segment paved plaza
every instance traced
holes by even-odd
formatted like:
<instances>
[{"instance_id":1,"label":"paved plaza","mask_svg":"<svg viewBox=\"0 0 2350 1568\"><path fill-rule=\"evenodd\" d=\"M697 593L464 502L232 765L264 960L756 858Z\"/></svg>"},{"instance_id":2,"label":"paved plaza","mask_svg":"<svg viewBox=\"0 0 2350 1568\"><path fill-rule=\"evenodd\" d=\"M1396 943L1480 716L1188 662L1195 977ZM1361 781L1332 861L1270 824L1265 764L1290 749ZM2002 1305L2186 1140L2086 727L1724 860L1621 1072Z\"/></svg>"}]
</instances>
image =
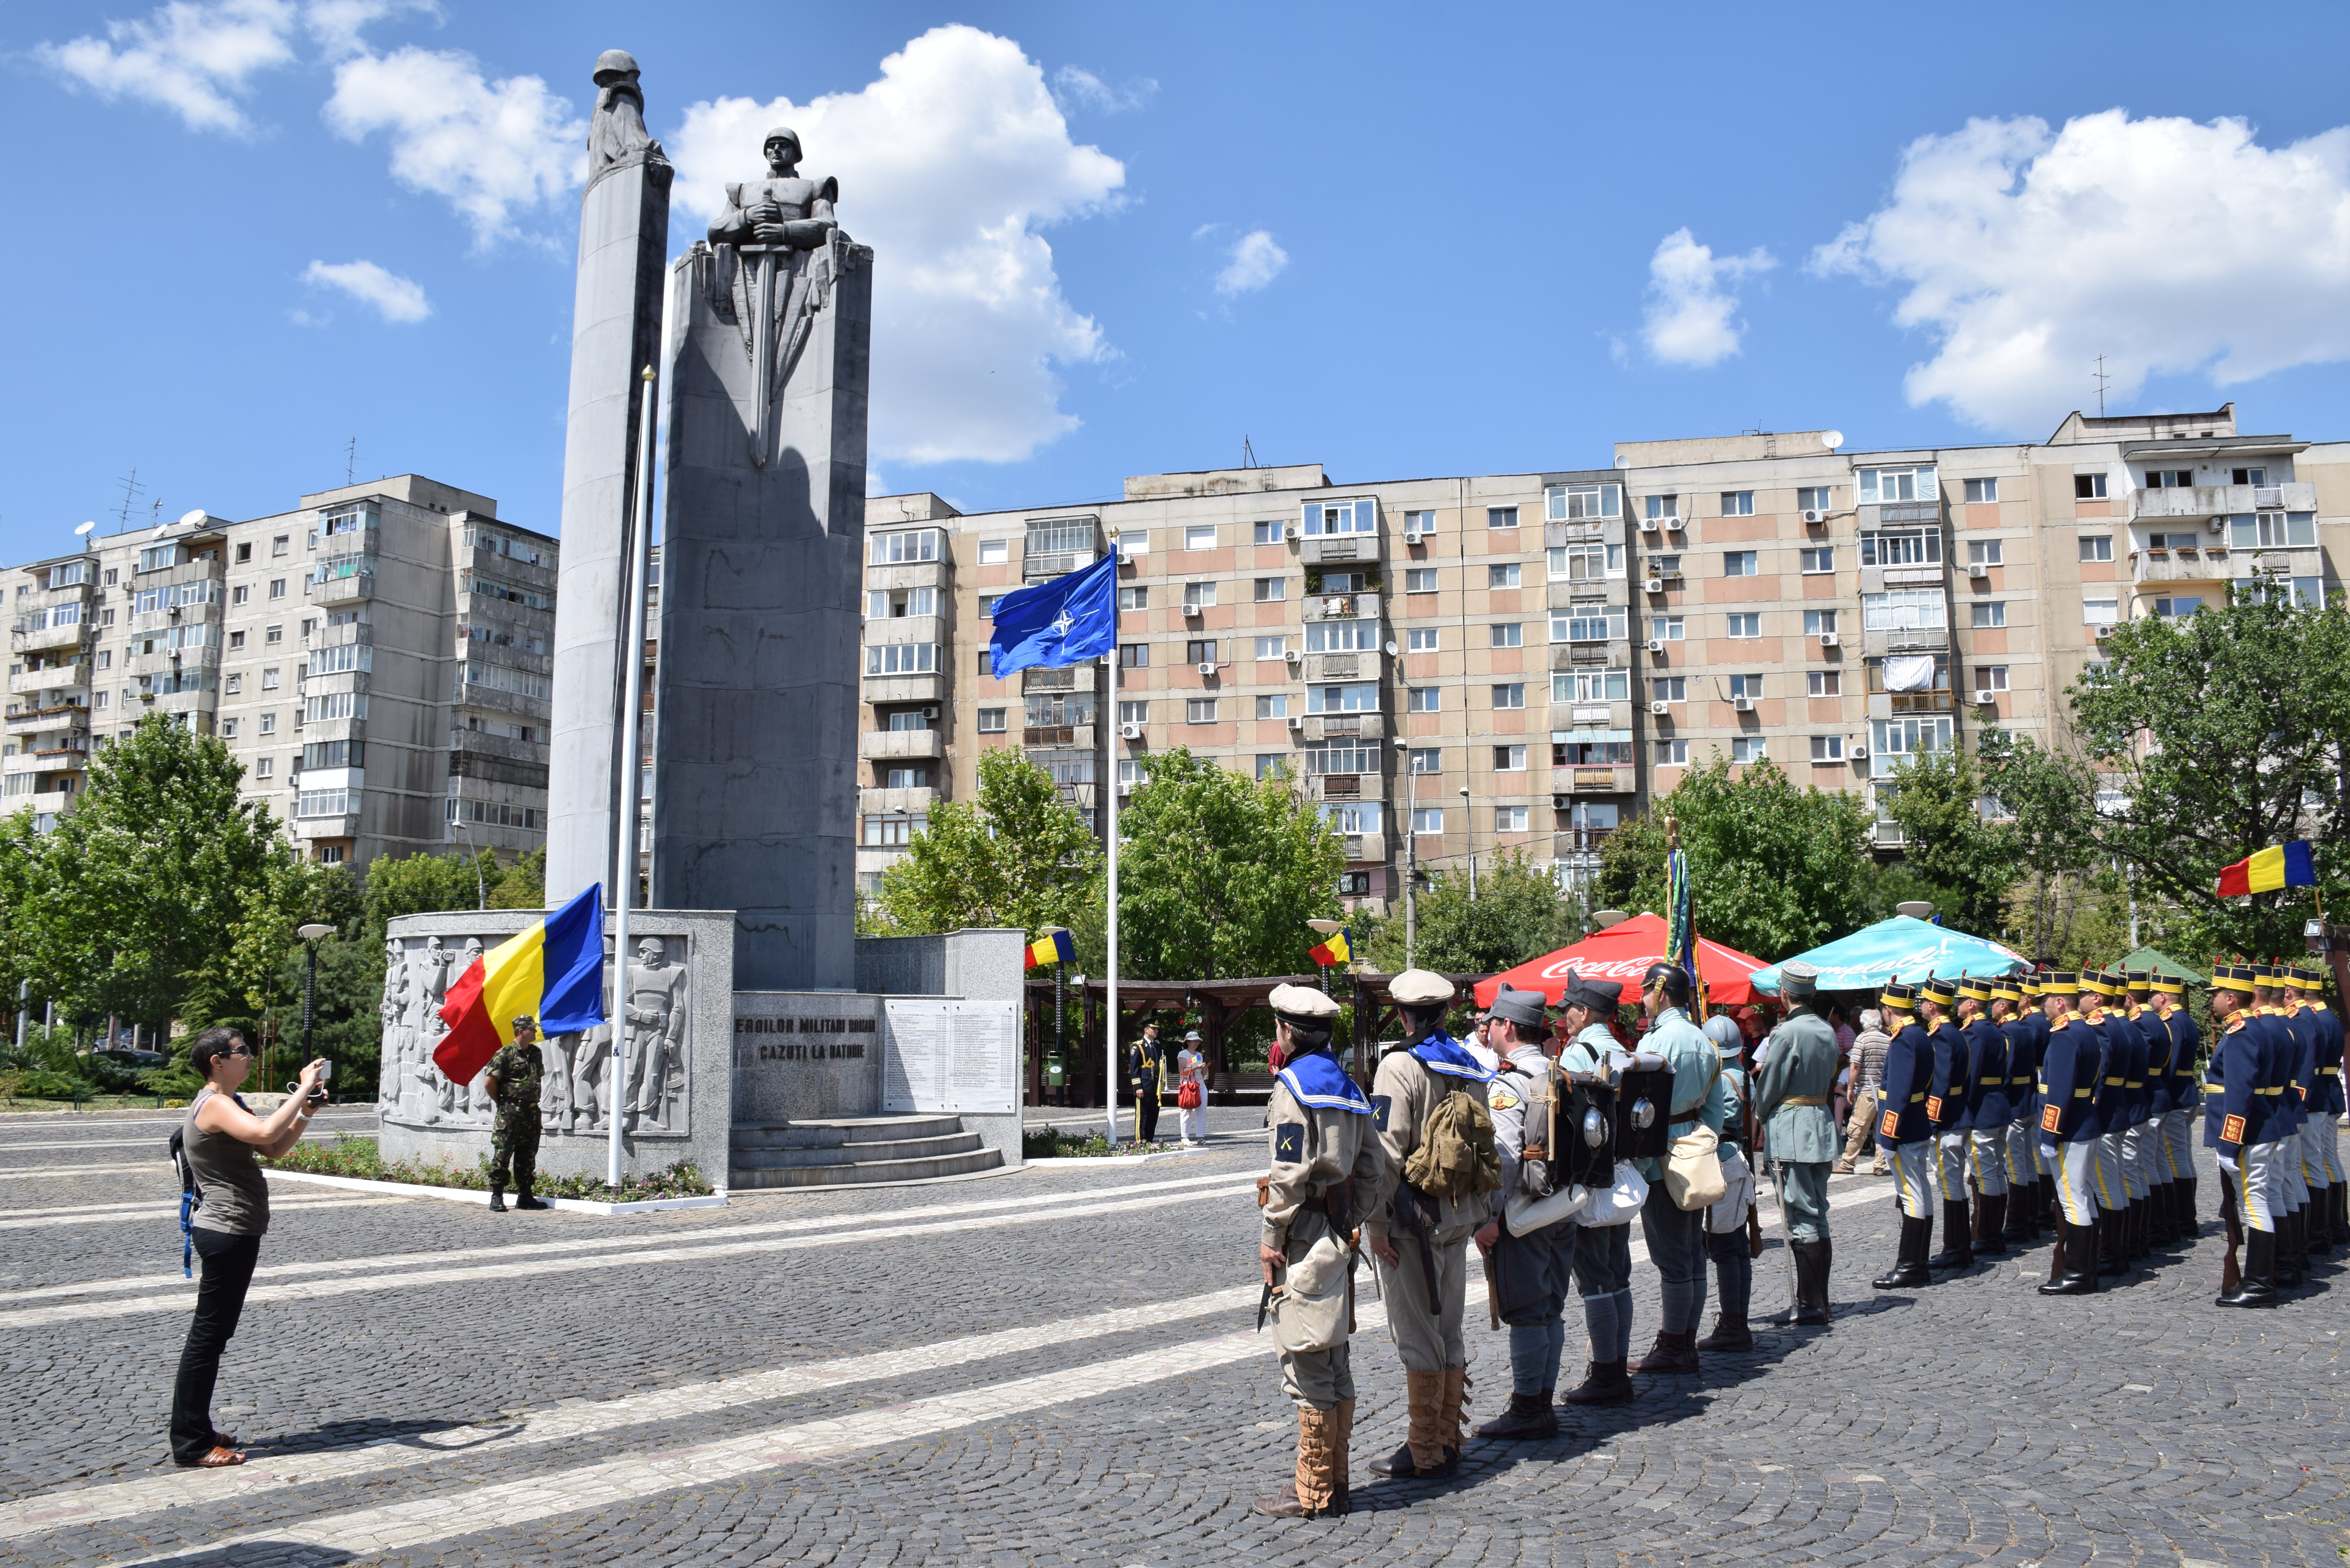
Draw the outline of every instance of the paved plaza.
<instances>
[{"instance_id":1,"label":"paved plaza","mask_svg":"<svg viewBox=\"0 0 2350 1568\"><path fill-rule=\"evenodd\" d=\"M1088 1564L1691 1563L2334 1564L2348 1543L2340 1271L2329 1263L2281 1312L2218 1312L2218 1232L2090 1300L2043 1301L2046 1245L1926 1290L1877 1297L1865 1282L1889 1262L1894 1233L1884 1179L1837 1179L1834 1330L1764 1332L1755 1353L1709 1357L1701 1378L1645 1378L1632 1406L1566 1414L1555 1441L1474 1445L1452 1481L1378 1483L1364 1466L1401 1440L1402 1380L1367 1290L1355 1360L1362 1388L1351 1518L1280 1522L1246 1511L1287 1475L1295 1430L1267 1340L1252 1335L1256 1111L1219 1112L1209 1152L1148 1163L1052 1168L889 1189L757 1194L719 1210L607 1219L379 1198L286 1183L214 1414L251 1446L247 1466L217 1473L174 1469L162 1438L172 1371L189 1315L161 1116L106 1113L0 1121L0 1355L7 1407L0 1454L0 1563ZM1506 1402L1506 1354L1472 1292L1471 1340L1479 1419ZM1756 1316L1785 1305L1788 1276L1776 1243L1757 1267ZM1637 1354L1657 1324L1654 1279L1636 1241Z\"/></svg>"}]
</instances>

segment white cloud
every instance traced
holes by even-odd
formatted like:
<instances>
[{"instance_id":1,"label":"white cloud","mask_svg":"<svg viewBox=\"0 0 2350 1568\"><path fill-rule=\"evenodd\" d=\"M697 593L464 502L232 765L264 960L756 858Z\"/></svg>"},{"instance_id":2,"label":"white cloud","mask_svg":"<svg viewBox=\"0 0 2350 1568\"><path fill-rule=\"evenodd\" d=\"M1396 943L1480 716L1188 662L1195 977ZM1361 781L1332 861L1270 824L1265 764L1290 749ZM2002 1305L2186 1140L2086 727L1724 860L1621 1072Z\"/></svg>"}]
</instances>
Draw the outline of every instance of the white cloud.
<instances>
[{"instance_id":1,"label":"white cloud","mask_svg":"<svg viewBox=\"0 0 2350 1568\"><path fill-rule=\"evenodd\" d=\"M478 246L515 234L514 214L564 194L584 176L586 123L573 117L571 105L534 75L489 81L468 54L421 50L411 46L383 56L365 52L336 67L334 92L322 112L331 129L356 142L379 130L389 132L393 176L409 188L446 197L473 227Z\"/></svg>"},{"instance_id":2,"label":"white cloud","mask_svg":"<svg viewBox=\"0 0 2350 1568\"><path fill-rule=\"evenodd\" d=\"M86 35L61 45L39 44L34 53L47 66L109 100L126 96L175 110L190 129L248 135L253 126L235 100L256 73L294 63L295 56L287 39L296 18L291 0L221 0L210 5L173 0L142 20L108 23L106 39Z\"/></svg>"},{"instance_id":3,"label":"white cloud","mask_svg":"<svg viewBox=\"0 0 2350 1568\"><path fill-rule=\"evenodd\" d=\"M1122 87L1113 87L1095 73L1075 65L1066 65L1055 72L1053 81L1053 96L1065 112L1089 109L1111 114L1142 108L1157 92L1159 85L1154 78L1134 78Z\"/></svg>"},{"instance_id":4,"label":"white cloud","mask_svg":"<svg viewBox=\"0 0 2350 1568\"><path fill-rule=\"evenodd\" d=\"M760 174L762 132L777 122L794 126L807 154L803 171L840 180L840 223L853 238L876 247L871 443L876 454L916 463L1023 460L1079 422L1057 405L1062 384L1053 367L1110 358L1097 324L1068 305L1040 227L1106 209L1124 182L1123 165L1095 148L1075 144L1040 70L1014 42L960 25L936 27L882 61L879 78L857 91L827 95L805 105L726 98L691 105L678 134L662 139L680 171L672 192L674 241L691 237L690 216L714 217L723 207L723 183Z\"/></svg>"},{"instance_id":5,"label":"white cloud","mask_svg":"<svg viewBox=\"0 0 2350 1568\"><path fill-rule=\"evenodd\" d=\"M360 35L366 27L384 18L413 12L425 14L437 21L442 17L439 0L309 0L304 10L304 24L329 59L340 59L363 51L365 46Z\"/></svg>"},{"instance_id":6,"label":"white cloud","mask_svg":"<svg viewBox=\"0 0 2350 1568\"><path fill-rule=\"evenodd\" d=\"M1739 301L1734 286L1748 275L1769 270L1777 264L1765 249L1758 248L1743 256L1715 257L1710 247L1697 244L1689 227L1663 237L1650 260L1648 295L1642 336L1652 356L1664 362L1699 368L1709 367L1739 351L1742 327L1734 317Z\"/></svg>"},{"instance_id":7,"label":"white cloud","mask_svg":"<svg viewBox=\"0 0 2350 1568\"><path fill-rule=\"evenodd\" d=\"M1265 287L1287 266L1290 257L1266 230L1259 229L1247 234L1232 247L1226 265L1219 272L1215 286L1219 293L1230 297Z\"/></svg>"},{"instance_id":8,"label":"white cloud","mask_svg":"<svg viewBox=\"0 0 2350 1568\"><path fill-rule=\"evenodd\" d=\"M303 281L310 286L334 287L377 309L387 322L411 323L426 319L432 311L421 285L390 272L371 261L360 260L340 264L328 264L314 259L303 275Z\"/></svg>"},{"instance_id":9,"label":"white cloud","mask_svg":"<svg viewBox=\"0 0 2350 1568\"><path fill-rule=\"evenodd\" d=\"M1906 378L1912 404L1943 400L1962 418L1994 430L2037 431L2088 400L2097 355L2115 379L2108 396L2134 397L2149 374L2203 371L2226 387L2293 366L2350 359L2350 128L2339 128L2277 150L2261 148L2244 120L2136 119L2118 109L2071 120L2054 135L2040 119L1971 119L1962 130L1910 143L1887 203L1814 253L1814 268L1908 286L1893 318L1933 334L1939 350Z\"/></svg>"}]
</instances>

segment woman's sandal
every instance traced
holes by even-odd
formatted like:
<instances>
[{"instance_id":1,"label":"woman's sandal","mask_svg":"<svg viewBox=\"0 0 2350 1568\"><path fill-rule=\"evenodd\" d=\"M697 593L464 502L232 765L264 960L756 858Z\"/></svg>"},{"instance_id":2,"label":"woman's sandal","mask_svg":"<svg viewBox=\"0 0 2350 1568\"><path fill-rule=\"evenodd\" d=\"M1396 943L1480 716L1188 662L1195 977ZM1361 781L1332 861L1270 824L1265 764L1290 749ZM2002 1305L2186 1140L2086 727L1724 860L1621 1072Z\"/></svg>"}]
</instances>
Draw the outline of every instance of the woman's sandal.
<instances>
[{"instance_id":1,"label":"woman's sandal","mask_svg":"<svg viewBox=\"0 0 2350 1568\"><path fill-rule=\"evenodd\" d=\"M192 1462L192 1468L223 1468L240 1465L245 1462L245 1457L244 1453L226 1447L216 1446L202 1458Z\"/></svg>"}]
</instances>

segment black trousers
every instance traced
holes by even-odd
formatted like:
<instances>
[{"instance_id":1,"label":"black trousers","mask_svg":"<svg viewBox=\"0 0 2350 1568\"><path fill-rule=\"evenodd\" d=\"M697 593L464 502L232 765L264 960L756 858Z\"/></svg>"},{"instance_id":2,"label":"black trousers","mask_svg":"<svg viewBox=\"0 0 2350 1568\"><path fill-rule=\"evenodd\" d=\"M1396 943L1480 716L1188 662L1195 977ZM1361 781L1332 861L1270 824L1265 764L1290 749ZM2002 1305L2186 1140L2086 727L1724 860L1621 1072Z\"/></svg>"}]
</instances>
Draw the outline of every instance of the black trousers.
<instances>
[{"instance_id":1,"label":"black trousers","mask_svg":"<svg viewBox=\"0 0 2350 1568\"><path fill-rule=\"evenodd\" d=\"M255 1268L262 1238L196 1229L192 1241L203 1262L195 1313L184 1345L175 1381L170 1434L174 1459L186 1464L202 1459L213 1446L210 1408L223 1354L236 1327Z\"/></svg>"},{"instance_id":2,"label":"black trousers","mask_svg":"<svg viewBox=\"0 0 2350 1568\"><path fill-rule=\"evenodd\" d=\"M1138 1136L1141 1141L1153 1141L1160 1109L1160 1093L1159 1079L1154 1075L1139 1079L1135 1092L1138 1117Z\"/></svg>"}]
</instances>

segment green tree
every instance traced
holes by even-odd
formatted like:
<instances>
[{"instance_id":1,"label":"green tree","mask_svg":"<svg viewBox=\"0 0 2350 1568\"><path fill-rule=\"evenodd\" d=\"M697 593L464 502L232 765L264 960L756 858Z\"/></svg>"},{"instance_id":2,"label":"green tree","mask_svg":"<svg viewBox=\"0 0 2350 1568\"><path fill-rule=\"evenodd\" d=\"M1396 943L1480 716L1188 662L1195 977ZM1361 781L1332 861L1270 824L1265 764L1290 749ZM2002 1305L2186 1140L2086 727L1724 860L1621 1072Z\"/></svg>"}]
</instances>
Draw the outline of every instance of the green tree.
<instances>
[{"instance_id":1,"label":"green tree","mask_svg":"<svg viewBox=\"0 0 2350 1568\"><path fill-rule=\"evenodd\" d=\"M490 909L539 910L546 909L545 871L546 852L542 848L524 852L510 867L504 868L494 889L488 896L487 904Z\"/></svg>"},{"instance_id":2,"label":"green tree","mask_svg":"<svg viewBox=\"0 0 2350 1568\"><path fill-rule=\"evenodd\" d=\"M1965 932L1996 937L2003 923L2007 893L2022 867L2019 839L2002 821L1985 819L1983 778L1973 752L1953 745L1908 759L1887 784L1878 785L1886 814L1903 829L1902 858L1940 892L1937 901L1946 923Z\"/></svg>"},{"instance_id":3,"label":"green tree","mask_svg":"<svg viewBox=\"0 0 2350 1568\"><path fill-rule=\"evenodd\" d=\"M928 827L912 840L909 852L884 872L879 903L890 929L899 934L931 934L967 927L1021 928L1033 937L1046 928L1073 925L1095 877L1100 849L1078 812L1060 795L1049 774L1012 747L984 751L978 759L978 794L974 803L934 802Z\"/></svg>"},{"instance_id":4,"label":"green tree","mask_svg":"<svg viewBox=\"0 0 2350 1568\"><path fill-rule=\"evenodd\" d=\"M369 866L363 900L365 934L380 945L390 919L408 914L479 909L486 902L492 907L508 872L485 848L473 855L421 853L406 857L380 857Z\"/></svg>"},{"instance_id":5,"label":"green tree","mask_svg":"<svg viewBox=\"0 0 2350 1568\"><path fill-rule=\"evenodd\" d=\"M1417 939L1411 959L1419 967L1448 973L1500 971L1571 944L1582 931L1582 912L1572 895L1563 892L1551 874L1521 851L1503 850L1480 867L1473 898L1468 876L1455 872L1435 873L1416 899ZM1376 968L1391 974L1406 967L1406 919L1399 898L1362 940L1361 952Z\"/></svg>"},{"instance_id":6,"label":"green tree","mask_svg":"<svg viewBox=\"0 0 2350 1568\"><path fill-rule=\"evenodd\" d=\"M1689 770L1673 790L1653 799L1648 814L1619 827L1606 842L1591 898L1603 907L1665 914L1666 816L1677 817L1691 875L1693 909L1700 935L1768 961L1787 957L1856 929L1867 918L1869 809L1856 794L1797 786L1771 761L1752 763L1733 778L1728 761L1718 754Z\"/></svg>"},{"instance_id":7,"label":"green tree","mask_svg":"<svg viewBox=\"0 0 2350 1568\"><path fill-rule=\"evenodd\" d=\"M2138 900L2167 902L2199 922L2217 946L2260 956L2302 951L2301 926L2314 909L2307 889L2292 889L2223 901L2215 892L2220 868L2254 851L2297 837L2314 840L2323 894L2339 902L2350 889L2350 614L2338 596L2326 608L2296 605L2266 587L2184 618L2136 619L2117 626L2105 647L2105 662L2067 691L2074 726L2106 787L2097 814L2097 851L2129 873Z\"/></svg>"},{"instance_id":8,"label":"green tree","mask_svg":"<svg viewBox=\"0 0 2350 1568\"><path fill-rule=\"evenodd\" d=\"M1137 979L1215 978L1297 973L1310 970L1309 950L1321 940L1304 922L1339 916L1336 887L1346 860L1339 836L1284 774L1257 781L1179 746L1153 759L1149 776L1121 815L1120 929L1122 975ZM1083 922L1072 921L1089 973L1105 961L1106 883L1095 884Z\"/></svg>"},{"instance_id":9,"label":"green tree","mask_svg":"<svg viewBox=\"0 0 2350 1568\"><path fill-rule=\"evenodd\" d=\"M33 830L30 807L0 818L0 1030L12 1037L19 982L31 979L38 990L40 981L35 929L29 919L47 869L39 851L39 837Z\"/></svg>"}]
</instances>

